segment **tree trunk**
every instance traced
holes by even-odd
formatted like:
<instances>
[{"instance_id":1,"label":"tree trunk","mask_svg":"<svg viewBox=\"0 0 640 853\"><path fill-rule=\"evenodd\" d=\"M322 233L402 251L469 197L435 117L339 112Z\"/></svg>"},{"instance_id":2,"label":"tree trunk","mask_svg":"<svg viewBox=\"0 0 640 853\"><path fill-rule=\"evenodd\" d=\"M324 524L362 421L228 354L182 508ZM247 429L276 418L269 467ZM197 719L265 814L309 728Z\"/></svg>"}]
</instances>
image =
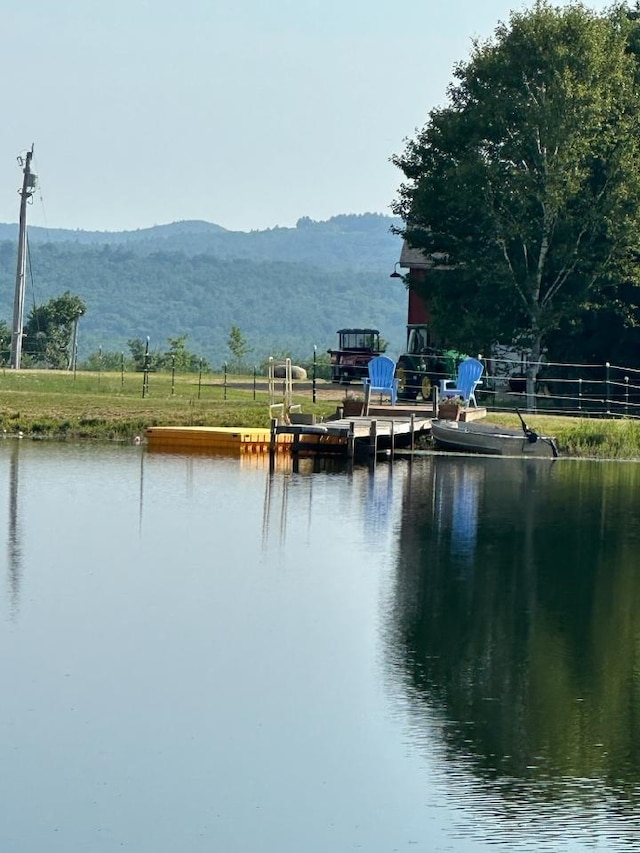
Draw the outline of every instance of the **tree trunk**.
<instances>
[{"instance_id":1,"label":"tree trunk","mask_svg":"<svg viewBox=\"0 0 640 853\"><path fill-rule=\"evenodd\" d=\"M526 405L528 413L536 410L535 386L540 367L540 358L542 346L542 337L540 333L537 333L532 346L527 366L526 377Z\"/></svg>"}]
</instances>

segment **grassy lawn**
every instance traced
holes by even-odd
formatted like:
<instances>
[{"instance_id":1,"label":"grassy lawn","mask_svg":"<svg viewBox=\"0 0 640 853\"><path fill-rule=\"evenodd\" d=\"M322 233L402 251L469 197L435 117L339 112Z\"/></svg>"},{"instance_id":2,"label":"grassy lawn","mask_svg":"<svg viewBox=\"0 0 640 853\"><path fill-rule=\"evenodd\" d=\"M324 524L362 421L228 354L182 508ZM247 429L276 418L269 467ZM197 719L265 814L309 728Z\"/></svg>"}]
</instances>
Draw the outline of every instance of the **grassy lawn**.
<instances>
[{"instance_id":1,"label":"grassy lawn","mask_svg":"<svg viewBox=\"0 0 640 853\"><path fill-rule=\"evenodd\" d=\"M223 376L209 374L200 381L197 375L176 375L174 382L170 374L149 374L148 394L143 397L143 374L98 373L78 372L74 377L71 373L51 371L6 371L0 375L0 428L8 434L22 433L36 437L131 440L150 426L167 425L253 426L268 427L270 421L268 392L263 380L254 394L252 377L233 377L233 385L224 386ZM336 409L336 402L324 400L313 405L311 391L295 398L294 402L303 404L303 411L325 416ZM281 390L273 396L276 402L283 399Z\"/></svg>"}]
</instances>

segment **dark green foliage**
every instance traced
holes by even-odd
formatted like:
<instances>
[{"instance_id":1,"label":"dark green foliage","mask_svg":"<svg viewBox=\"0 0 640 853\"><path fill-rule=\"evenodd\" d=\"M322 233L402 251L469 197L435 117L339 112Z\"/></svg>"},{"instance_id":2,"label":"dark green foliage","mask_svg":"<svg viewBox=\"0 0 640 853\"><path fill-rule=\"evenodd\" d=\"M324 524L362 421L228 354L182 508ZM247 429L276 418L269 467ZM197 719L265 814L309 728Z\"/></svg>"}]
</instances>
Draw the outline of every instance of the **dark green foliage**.
<instances>
[{"instance_id":1,"label":"dark green foliage","mask_svg":"<svg viewBox=\"0 0 640 853\"><path fill-rule=\"evenodd\" d=\"M390 232L392 217L354 215L292 229L276 229L248 234L232 232L202 223L182 223L137 233L87 235L82 232L47 232L52 241L44 243L30 237L30 251L36 300L46 300L68 289L82 298L88 309L80 323L78 344L80 361L97 351L128 351L127 341L149 337L151 351L159 355L164 341L188 334L191 350L217 367L228 358L227 339L232 325L239 327L251 347L251 358L258 362L276 350L287 349L299 360L312 358L314 344L320 352L335 344L336 330L345 326L378 327L390 344L390 351L400 352L405 338L406 292L388 276L399 256L402 241ZM16 247L11 243L0 243L0 317L11 318ZM27 303L35 296L28 291Z\"/></svg>"},{"instance_id":2,"label":"dark green foliage","mask_svg":"<svg viewBox=\"0 0 640 853\"><path fill-rule=\"evenodd\" d=\"M189 351L186 346L188 335L184 334L173 338L168 338L169 349L161 355L158 361L158 369L165 370L174 370L180 373L196 372L209 369L208 363L198 355Z\"/></svg>"},{"instance_id":3,"label":"dark green foliage","mask_svg":"<svg viewBox=\"0 0 640 853\"><path fill-rule=\"evenodd\" d=\"M81 369L91 371L117 371L123 368L128 369L133 369L133 364L131 360L126 358L123 352L104 351L101 349L92 353L85 359L79 365Z\"/></svg>"},{"instance_id":4,"label":"dark green foliage","mask_svg":"<svg viewBox=\"0 0 640 853\"><path fill-rule=\"evenodd\" d=\"M134 369L140 371L145 370L154 370L158 369L161 357L157 352L153 352L150 348L148 339L145 341L139 338L128 340L127 345L130 351L132 364Z\"/></svg>"},{"instance_id":5,"label":"dark green foliage","mask_svg":"<svg viewBox=\"0 0 640 853\"><path fill-rule=\"evenodd\" d=\"M11 342L11 328L9 324L3 320L0 320L0 364L4 365L8 364L10 360Z\"/></svg>"},{"instance_id":6,"label":"dark green foliage","mask_svg":"<svg viewBox=\"0 0 640 853\"><path fill-rule=\"evenodd\" d=\"M96 371L144 371L146 354L146 342L141 339L132 339L127 342L129 353L106 350L100 349L89 354L80 364L81 370ZM163 352L149 350L147 361L148 369L152 371L169 371L174 370L179 373L192 373L211 369L206 361L186 348L185 343L187 335L168 340L169 348Z\"/></svg>"},{"instance_id":7,"label":"dark green foliage","mask_svg":"<svg viewBox=\"0 0 640 853\"><path fill-rule=\"evenodd\" d=\"M406 222L402 232L411 244L428 252L443 252L451 270L428 277L424 290L431 303L434 324L446 344L482 351L498 340L505 343L518 340L536 362L543 346L557 345L563 329L577 345L596 315L610 328L609 342L637 322L638 238L640 227L640 94L637 55L638 25L623 6L599 15L576 3L560 9L539 1L529 12L511 14L509 25L499 25L491 42L475 44L469 61L455 68L456 84L449 89L449 106L431 112L428 123L395 161L406 177L394 209ZM577 355L575 350L563 354L570 359Z\"/></svg>"},{"instance_id":8,"label":"dark green foliage","mask_svg":"<svg viewBox=\"0 0 640 853\"><path fill-rule=\"evenodd\" d=\"M64 369L70 366L72 354L71 349L74 324L86 313L86 306L83 300L67 291L62 296L52 299L40 306L36 306L32 309L24 329L24 337L23 352L25 356L25 363L57 369Z\"/></svg>"}]
</instances>

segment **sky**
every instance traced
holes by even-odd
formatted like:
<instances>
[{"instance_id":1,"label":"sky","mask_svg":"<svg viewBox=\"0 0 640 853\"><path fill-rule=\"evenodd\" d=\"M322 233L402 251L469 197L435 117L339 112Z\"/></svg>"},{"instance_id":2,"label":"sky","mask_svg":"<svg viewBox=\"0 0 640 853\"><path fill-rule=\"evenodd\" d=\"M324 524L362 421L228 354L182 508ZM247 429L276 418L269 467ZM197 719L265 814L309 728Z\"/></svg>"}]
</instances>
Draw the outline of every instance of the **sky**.
<instances>
[{"instance_id":1,"label":"sky","mask_svg":"<svg viewBox=\"0 0 640 853\"><path fill-rule=\"evenodd\" d=\"M0 223L18 220L22 174L17 158L34 145L33 166L40 184L28 213L29 224L54 228L109 231L132 230L183 220L205 220L239 232L293 226L301 216L323 221L338 214L389 213L402 175L389 161L426 122L431 109L444 104L454 65L469 58L473 39L489 39L498 23L532 5L499 0L460 0L456 3L408 0L399 3L377 0L123 0L34 0L1 4L0 47L2 130L0 137ZM585 5L599 11L611 4L594 1Z\"/></svg>"}]
</instances>

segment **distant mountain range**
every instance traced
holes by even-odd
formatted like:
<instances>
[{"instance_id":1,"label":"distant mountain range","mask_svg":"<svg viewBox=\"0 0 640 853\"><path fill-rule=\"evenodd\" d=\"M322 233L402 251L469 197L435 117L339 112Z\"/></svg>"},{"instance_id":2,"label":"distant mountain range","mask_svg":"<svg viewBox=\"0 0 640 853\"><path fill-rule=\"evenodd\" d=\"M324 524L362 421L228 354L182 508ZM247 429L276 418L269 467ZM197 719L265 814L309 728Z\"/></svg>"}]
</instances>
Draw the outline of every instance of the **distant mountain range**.
<instances>
[{"instance_id":1,"label":"distant mountain range","mask_svg":"<svg viewBox=\"0 0 640 853\"><path fill-rule=\"evenodd\" d=\"M263 231L235 232L203 221L187 221L126 232L93 232L33 227L29 229L29 261L26 310L68 290L85 301L89 310L81 322L79 345L80 359L102 346L103 351L125 351L127 339L150 337L152 349L166 350L166 338L188 333L187 347L216 365L230 357L226 342L232 325L237 325L252 348L249 358L258 362L269 355L288 352L296 359L310 358L315 344L320 352L335 344L337 329L347 326L377 327L395 355L404 345L407 296L402 284L389 277L400 254L401 241L390 229L398 220L377 214L337 216L321 223L302 217L294 228L274 228ZM0 316L11 324L17 247L17 224L0 224Z\"/></svg>"}]
</instances>

